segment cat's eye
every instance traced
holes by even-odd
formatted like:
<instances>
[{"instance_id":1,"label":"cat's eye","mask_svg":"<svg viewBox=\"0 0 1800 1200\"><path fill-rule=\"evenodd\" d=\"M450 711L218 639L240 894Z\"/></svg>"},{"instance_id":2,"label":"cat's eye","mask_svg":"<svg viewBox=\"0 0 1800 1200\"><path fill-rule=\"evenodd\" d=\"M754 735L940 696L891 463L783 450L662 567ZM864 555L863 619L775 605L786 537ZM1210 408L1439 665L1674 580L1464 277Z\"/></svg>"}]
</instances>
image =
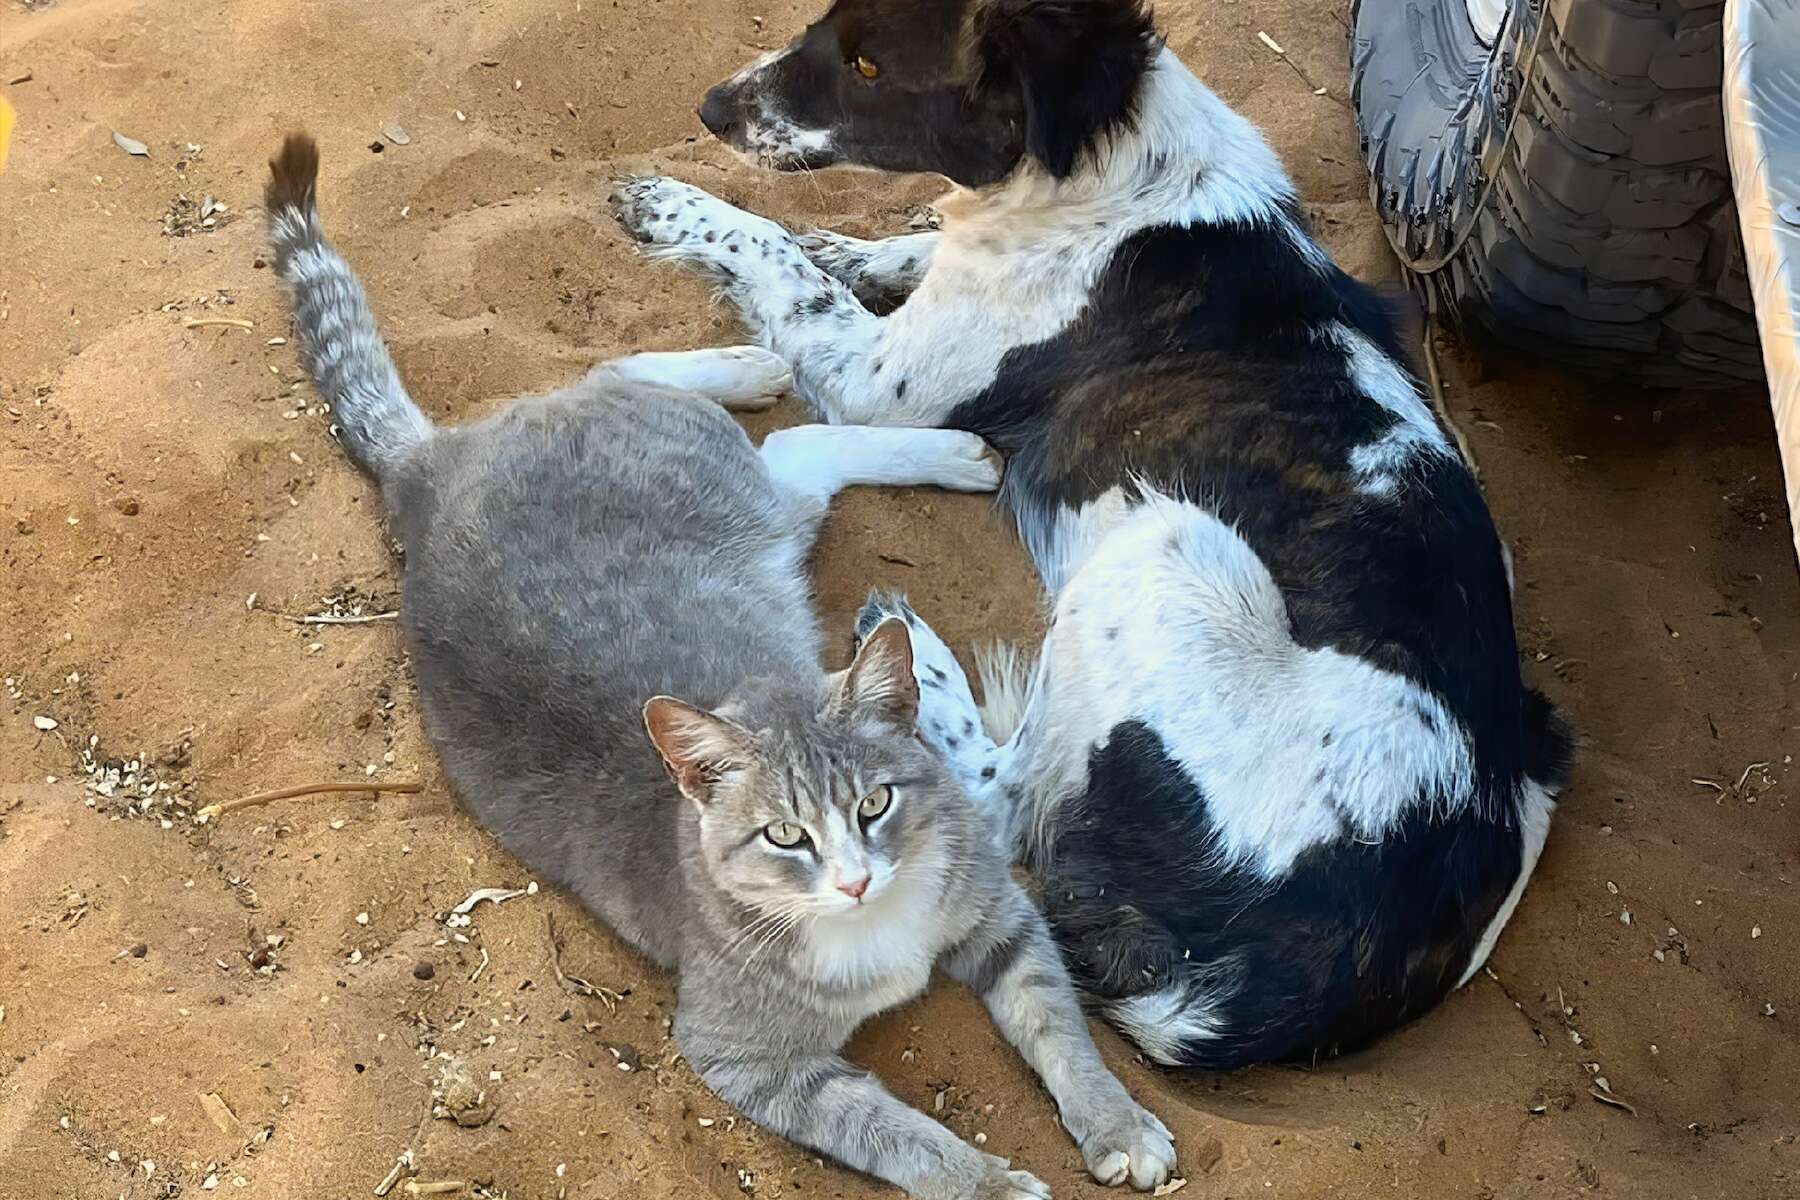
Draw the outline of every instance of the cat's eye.
<instances>
[{"instance_id":1,"label":"cat's eye","mask_svg":"<svg viewBox=\"0 0 1800 1200\"><path fill-rule=\"evenodd\" d=\"M770 843L780 848L789 849L801 846L808 840L808 836L803 828L790 822L778 821L768 824L764 829L764 835Z\"/></svg>"},{"instance_id":2,"label":"cat's eye","mask_svg":"<svg viewBox=\"0 0 1800 1200\"><path fill-rule=\"evenodd\" d=\"M858 817L866 824L879 818L889 809L892 798L892 786L883 784L862 798L858 805Z\"/></svg>"},{"instance_id":3,"label":"cat's eye","mask_svg":"<svg viewBox=\"0 0 1800 1200\"><path fill-rule=\"evenodd\" d=\"M873 80L879 75L879 68L873 61L863 55L857 55L852 62L855 69L864 79Z\"/></svg>"}]
</instances>

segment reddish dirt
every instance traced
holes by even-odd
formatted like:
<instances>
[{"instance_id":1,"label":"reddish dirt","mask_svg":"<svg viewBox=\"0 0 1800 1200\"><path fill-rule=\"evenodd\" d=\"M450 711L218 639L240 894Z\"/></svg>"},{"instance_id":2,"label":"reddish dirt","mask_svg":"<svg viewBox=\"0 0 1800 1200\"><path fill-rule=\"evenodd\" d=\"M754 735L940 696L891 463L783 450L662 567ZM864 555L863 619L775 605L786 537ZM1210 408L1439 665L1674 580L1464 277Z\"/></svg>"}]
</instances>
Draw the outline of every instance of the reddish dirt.
<instances>
[{"instance_id":1,"label":"reddish dirt","mask_svg":"<svg viewBox=\"0 0 1800 1200\"><path fill-rule=\"evenodd\" d=\"M0 195L0 800L0 1198L187 1195L365 1196L410 1146L422 1181L465 1180L469 1197L878 1196L882 1190L735 1121L676 1061L665 1031L671 988L566 899L546 892L479 909L466 929L440 919L474 888L530 879L454 806L419 726L405 654L392 624L305 628L288 621L349 586L384 605L398 587L371 490L343 461L297 378L281 300L259 258L262 164L285 130L306 127L323 143L326 221L367 282L406 377L435 417L469 418L510 394L554 387L617 352L730 342L736 331L695 280L638 259L604 217L605 183L617 171L664 168L792 222L891 232L935 187L847 174L775 179L731 162L690 115L703 87L799 27L812 6L730 0L160 4L0 0L0 78L21 119ZM1364 1052L1316 1066L1185 1077L1148 1070L1108 1033L1103 1050L1176 1132L1192 1197L1777 1197L1799 1194L1800 824L1790 803L1800 601L1768 416L1758 404L1596 389L1445 348L1446 389L1517 555L1519 624L1532 676L1573 712L1587 743L1533 886L1485 974L1426 1019ZM1167 1L1160 14L1175 50L1279 144L1333 252L1364 278L1392 278L1344 105L1343 0ZM850 497L818 557L820 600L839 633L870 583L901 584L957 645L1032 631L1038 590L1012 537L979 499L920 492ZM948 985L869 1029L855 1049L906 1099L927 1109L946 1086L944 1120L1076 1197L1096 1196L1040 1091L967 995ZM93 736L103 758L193 742L148 814L87 790L78 752ZM288 801L195 827L166 801L204 803L281 785L365 775L424 782L421 794ZM431 1116L433 1087L453 1062L498 1106L470 1128ZM555 915L568 971L628 993L616 1012L558 990L546 920ZM167 237L164 219L180 197L226 203L211 230ZM1272 57L1257 30L1269 31L1316 85ZM115 148L114 128L149 145L148 160ZM199 316L250 320L254 329L183 324ZM412 138L372 153L388 120ZM1592 1099L1598 1074L1630 1109Z\"/></svg>"}]
</instances>

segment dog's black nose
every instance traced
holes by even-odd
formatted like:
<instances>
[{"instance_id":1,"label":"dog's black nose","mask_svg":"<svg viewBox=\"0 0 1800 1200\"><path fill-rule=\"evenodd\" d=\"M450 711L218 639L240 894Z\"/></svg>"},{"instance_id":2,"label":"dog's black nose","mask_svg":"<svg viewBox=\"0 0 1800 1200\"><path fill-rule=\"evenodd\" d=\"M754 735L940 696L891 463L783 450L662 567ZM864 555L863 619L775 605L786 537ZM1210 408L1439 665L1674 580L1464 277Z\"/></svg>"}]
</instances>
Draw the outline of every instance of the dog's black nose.
<instances>
[{"instance_id":1,"label":"dog's black nose","mask_svg":"<svg viewBox=\"0 0 1800 1200\"><path fill-rule=\"evenodd\" d=\"M724 85L710 89L698 111L700 119L713 135L724 139L736 126L736 101L726 92Z\"/></svg>"}]
</instances>

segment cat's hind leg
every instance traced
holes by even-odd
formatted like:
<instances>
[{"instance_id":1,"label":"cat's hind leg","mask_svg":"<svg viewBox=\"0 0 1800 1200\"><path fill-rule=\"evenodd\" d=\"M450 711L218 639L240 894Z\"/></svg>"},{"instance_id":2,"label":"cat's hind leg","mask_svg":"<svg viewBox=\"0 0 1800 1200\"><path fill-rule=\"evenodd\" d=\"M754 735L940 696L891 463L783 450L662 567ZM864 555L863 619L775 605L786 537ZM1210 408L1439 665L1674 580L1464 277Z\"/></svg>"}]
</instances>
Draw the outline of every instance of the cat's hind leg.
<instances>
[{"instance_id":1,"label":"cat's hind leg","mask_svg":"<svg viewBox=\"0 0 1800 1200\"><path fill-rule=\"evenodd\" d=\"M668 352L644 352L609 361L596 368L632 382L652 384L693 392L734 411L754 411L768 408L793 387L792 371L781 356L757 346L736 346Z\"/></svg>"}]
</instances>

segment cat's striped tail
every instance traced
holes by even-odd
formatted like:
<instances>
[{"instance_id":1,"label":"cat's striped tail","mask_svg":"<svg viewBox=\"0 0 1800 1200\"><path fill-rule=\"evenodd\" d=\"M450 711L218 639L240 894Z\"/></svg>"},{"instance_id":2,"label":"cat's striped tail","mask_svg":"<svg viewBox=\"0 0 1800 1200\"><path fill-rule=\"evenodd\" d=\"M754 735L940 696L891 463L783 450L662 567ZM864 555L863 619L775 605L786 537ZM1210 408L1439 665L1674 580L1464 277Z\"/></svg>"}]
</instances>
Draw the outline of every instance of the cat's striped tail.
<instances>
[{"instance_id":1,"label":"cat's striped tail","mask_svg":"<svg viewBox=\"0 0 1800 1200\"><path fill-rule=\"evenodd\" d=\"M379 482L433 432L431 423L408 396L378 331L363 290L351 268L326 240L315 205L319 150L309 135L289 134L271 165L271 176L265 190L265 207L276 272L289 287L301 358L318 392L330 405L333 423L349 456Z\"/></svg>"}]
</instances>

